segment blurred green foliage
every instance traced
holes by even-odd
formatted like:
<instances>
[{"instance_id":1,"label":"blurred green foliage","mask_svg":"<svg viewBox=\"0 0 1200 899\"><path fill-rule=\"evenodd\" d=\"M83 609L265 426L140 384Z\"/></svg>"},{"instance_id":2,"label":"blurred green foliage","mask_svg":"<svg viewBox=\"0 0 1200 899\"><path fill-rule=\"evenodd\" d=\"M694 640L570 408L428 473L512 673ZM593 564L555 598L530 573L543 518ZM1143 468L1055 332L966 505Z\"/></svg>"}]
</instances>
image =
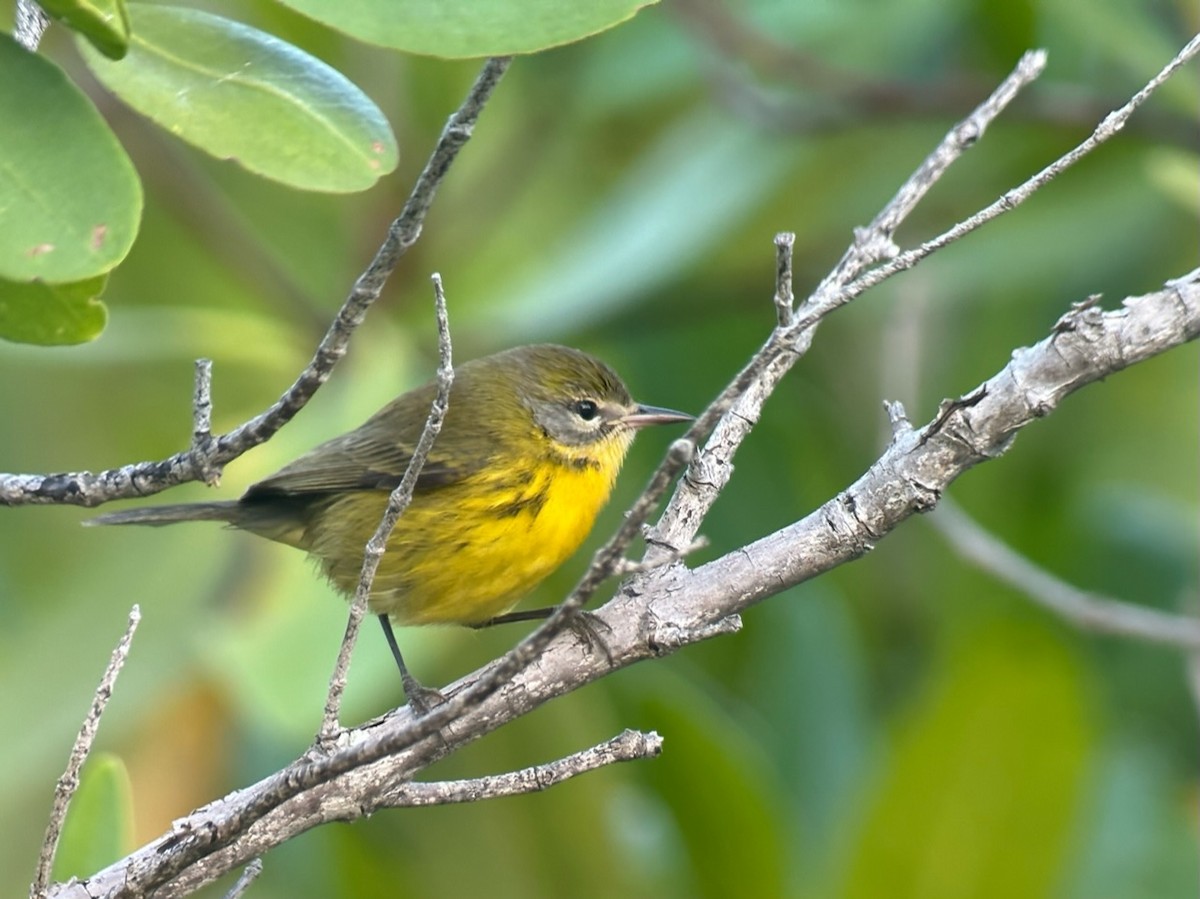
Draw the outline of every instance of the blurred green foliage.
<instances>
[{"instance_id":1,"label":"blurred green foliage","mask_svg":"<svg viewBox=\"0 0 1200 899\"><path fill-rule=\"evenodd\" d=\"M381 813L352 827L322 827L268 856L254 897L494 896L1193 897L1197 892L1197 712L1178 653L1069 628L954 556L931 528L914 519L862 560L748 611L743 632L622 673L542 709L430 770L429 777L466 777L544 762L636 726L666 737L661 758L599 771L541 794L467 806ZM1189 0L755 2L727 7L756 40L715 43L709 5L674 0L588 41L515 62L406 259L333 379L280 436L228 468L219 494L227 497L431 374L436 356L429 273L444 276L458 359L541 338L575 344L610 360L644 401L699 411L761 341L772 323L773 233L796 230L797 292L812 286L951 124L983 96L1031 42L1049 49L1048 73L941 182L898 237L906 245L946 228L1054 159L1145 82L1200 25ZM132 602L145 616L98 741L128 769L139 844L197 805L267 774L302 751L314 732L345 616L343 605L296 552L214 528L82 531L83 509L26 507L0 513L0 773L0 893L16 896L29 882L56 778ZM196 153L94 92L144 179L147 211L138 243L108 283L108 331L89 346L52 350L0 344L0 470L40 472L103 467L169 454L188 443L193 357L215 359L216 426L224 430L260 410L288 385L376 245L479 65L408 57L351 42L265 1L204 6L284 37L341 70L387 112L405 150L397 172L359 196L297 194ZM1197 265L1195 69L1172 82L1120 137L1016 211L837 313L769 403L705 529L712 558L808 513L861 473L887 439L881 400L901 399L917 423L1003 366L1014 347L1039 341L1073 300L1150 291ZM952 489L967 511L1033 560L1077 585L1166 610L1194 611L1200 490L1197 349L1189 345L1089 388ZM434 684L456 678L506 649L518 632L403 631L413 667ZM354 659L345 718L360 721L401 698L382 640L369 630ZM836 94L834 71L902 87L897 98L946 97L921 109L865 107ZM664 436L642 437L594 539L612 527L663 449ZM51 28L44 50L89 85L70 42ZM583 569L583 552L530 601L553 602ZM173 501L213 495L193 484L173 491Z\"/></svg>"}]
</instances>

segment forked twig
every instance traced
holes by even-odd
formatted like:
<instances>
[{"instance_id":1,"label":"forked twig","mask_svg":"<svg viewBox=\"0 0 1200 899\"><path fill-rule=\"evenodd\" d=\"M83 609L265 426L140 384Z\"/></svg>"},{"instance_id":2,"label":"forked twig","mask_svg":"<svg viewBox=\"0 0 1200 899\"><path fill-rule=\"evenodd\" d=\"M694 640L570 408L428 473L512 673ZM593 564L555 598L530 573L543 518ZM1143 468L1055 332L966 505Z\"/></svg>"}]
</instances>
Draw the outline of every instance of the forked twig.
<instances>
[{"instance_id":1,"label":"forked twig","mask_svg":"<svg viewBox=\"0 0 1200 899\"><path fill-rule=\"evenodd\" d=\"M507 773L463 780L432 782L411 782L402 784L385 795L377 807L419 807L470 802L538 792L580 775L615 763L654 757L661 755L663 740L658 734L627 729L608 741L551 762Z\"/></svg>"},{"instance_id":2,"label":"forked twig","mask_svg":"<svg viewBox=\"0 0 1200 899\"><path fill-rule=\"evenodd\" d=\"M81 769L89 755L97 734L101 718L112 695L116 680L127 658L134 635L141 618L139 606L135 604L130 611L126 630L115 648L94 694L92 704L77 735L64 772L57 782L51 813L30 890L30 899L43 899L47 894L58 844L71 801L79 786Z\"/></svg>"}]
</instances>

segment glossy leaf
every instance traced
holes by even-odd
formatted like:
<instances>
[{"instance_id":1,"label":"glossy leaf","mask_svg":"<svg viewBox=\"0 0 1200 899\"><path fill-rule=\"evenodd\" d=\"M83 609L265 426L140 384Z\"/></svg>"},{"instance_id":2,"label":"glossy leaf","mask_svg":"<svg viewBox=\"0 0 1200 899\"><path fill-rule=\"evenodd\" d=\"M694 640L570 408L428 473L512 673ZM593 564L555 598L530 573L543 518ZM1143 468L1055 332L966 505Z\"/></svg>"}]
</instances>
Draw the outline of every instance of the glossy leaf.
<instances>
[{"instance_id":1,"label":"glossy leaf","mask_svg":"<svg viewBox=\"0 0 1200 899\"><path fill-rule=\"evenodd\" d=\"M104 274L125 257L136 234L142 210L142 190L128 157L94 107L56 65L21 48L9 35L0 36L0 122L20 123L20 127L0 127L0 277L18 281L74 282Z\"/></svg>"},{"instance_id":2,"label":"glossy leaf","mask_svg":"<svg viewBox=\"0 0 1200 899\"><path fill-rule=\"evenodd\" d=\"M11 341L44 345L65 345L82 343L95 339L103 330L107 321L107 309L99 299L107 280L107 275L82 281L62 284L49 284L42 281L16 282L0 279L0 337Z\"/></svg>"},{"instance_id":3,"label":"glossy leaf","mask_svg":"<svg viewBox=\"0 0 1200 899\"><path fill-rule=\"evenodd\" d=\"M46 12L83 36L98 50L110 59L122 59L127 52L130 34L128 13L124 0L39 0L39 4Z\"/></svg>"},{"instance_id":4,"label":"glossy leaf","mask_svg":"<svg viewBox=\"0 0 1200 899\"><path fill-rule=\"evenodd\" d=\"M60 881L93 873L120 858L133 848L133 801L130 777L123 761L113 754L97 754L84 767L79 788L72 801L64 826L55 861L55 878Z\"/></svg>"},{"instance_id":5,"label":"glossy leaf","mask_svg":"<svg viewBox=\"0 0 1200 899\"><path fill-rule=\"evenodd\" d=\"M615 26L657 0L495 0L343 0L337 4L321 0L284 0L286 6L366 42L424 55L458 58L529 53L576 41Z\"/></svg>"},{"instance_id":6,"label":"glossy leaf","mask_svg":"<svg viewBox=\"0 0 1200 899\"><path fill-rule=\"evenodd\" d=\"M385 116L355 85L329 66L289 44L256 29L197 10L136 5L131 9L134 34L127 58L116 64L81 44L82 53L99 80L125 102L167 130L217 158L230 159L259 175L302 189L335 192L362 191L396 166L399 152Z\"/></svg>"}]
</instances>

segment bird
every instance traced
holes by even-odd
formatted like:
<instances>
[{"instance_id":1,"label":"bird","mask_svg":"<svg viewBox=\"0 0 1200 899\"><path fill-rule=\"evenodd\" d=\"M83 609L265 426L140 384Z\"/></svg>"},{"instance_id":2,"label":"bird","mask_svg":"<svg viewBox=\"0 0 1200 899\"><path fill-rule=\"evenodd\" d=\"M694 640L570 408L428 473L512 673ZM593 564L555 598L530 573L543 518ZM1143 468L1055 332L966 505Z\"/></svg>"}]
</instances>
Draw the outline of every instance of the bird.
<instances>
[{"instance_id":1,"label":"bird","mask_svg":"<svg viewBox=\"0 0 1200 899\"><path fill-rule=\"evenodd\" d=\"M552 608L509 613L517 603L570 557L585 539L609 496L635 434L644 427L691 421L693 416L670 409L636 403L616 371L592 355L561 345L537 344L520 346L466 362L456 368L443 424L416 482L412 499L391 533L368 598L369 608L378 618L401 675L407 699L418 711L427 711L441 696L410 675L391 625L456 624L476 627L548 616ZM352 598L358 584L366 544L379 525L391 492L401 481L425 426L438 386L432 381L398 396L357 428L321 444L247 490L236 500L142 507L102 514L85 522L91 525L164 525L197 520L215 521L308 552L337 591Z\"/></svg>"}]
</instances>

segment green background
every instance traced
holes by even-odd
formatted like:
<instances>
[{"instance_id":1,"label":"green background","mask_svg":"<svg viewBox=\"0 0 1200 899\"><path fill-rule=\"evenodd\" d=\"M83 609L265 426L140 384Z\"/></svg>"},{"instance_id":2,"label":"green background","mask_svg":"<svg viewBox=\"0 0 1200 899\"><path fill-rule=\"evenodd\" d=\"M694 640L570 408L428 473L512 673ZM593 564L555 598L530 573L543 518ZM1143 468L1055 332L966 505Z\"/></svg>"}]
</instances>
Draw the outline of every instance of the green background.
<instances>
[{"instance_id":1,"label":"green background","mask_svg":"<svg viewBox=\"0 0 1200 899\"><path fill-rule=\"evenodd\" d=\"M636 726L665 736L661 758L603 770L538 795L460 807L385 812L350 827L323 827L270 854L253 897L494 896L1190 897L1197 894L1197 710L1180 653L1071 629L956 557L926 520L909 521L865 559L749 610L742 632L624 672L542 709L429 771L428 777L471 777L550 760ZM753 39L719 48L705 36L704 5L667 2L596 38L514 63L444 187L423 232L330 383L279 437L228 468L218 495L229 497L432 373L436 357L429 273L443 274L459 360L537 339L572 343L611 361L643 402L699 411L763 339L773 320L773 234L796 230L797 293L812 287L925 154L1034 45L1050 51L1048 73L941 182L897 237L908 246L967 216L1077 143L1099 116L1139 88L1200 26L1191 0L920 0L762 3L729 4ZM479 64L408 57L352 41L259 2L205 5L290 40L347 74L388 114L402 148L399 170L362 195L300 195L198 154L99 93L59 28L43 49L77 76L123 140L145 184L146 216L134 250L108 281L108 330L91 345L51 350L0 343L0 469L19 473L101 468L168 455L188 443L193 358L214 358L216 426L223 431L264 408L293 380L394 214ZM57 776L131 603L145 616L97 746L127 766L138 845L199 804L261 778L302 751L314 732L344 619L343 605L296 552L215 528L82 530L83 509L0 509L0 893L25 893ZM887 439L882 400L902 399L915 423L1001 368L1014 348L1042 339L1071 302L1102 292L1108 306L1194 268L1199 240L1196 130L1200 93L1194 65L1165 88L1118 138L1021 208L835 314L768 404L704 530L710 559L808 513L860 475ZM1008 455L963 477L950 494L1003 539L1068 582L1160 609L1194 611L1197 579L1197 348L1190 345L1089 388L1022 435ZM520 636L519 632L402 631L402 642L423 679L441 684L484 664ZM401 700L384 644L371 628L354 658L346 718L359 722ZM670 436L643 434L594 539L612 529ZM900 98L851 104L829 89L845 77L901 86ZM582 552L530 601L554 602L583 570ZM193 484L171 492L176 501L217 495ZM105 789L121 792L108 756Z\"/></svg>"}]
</instances>

